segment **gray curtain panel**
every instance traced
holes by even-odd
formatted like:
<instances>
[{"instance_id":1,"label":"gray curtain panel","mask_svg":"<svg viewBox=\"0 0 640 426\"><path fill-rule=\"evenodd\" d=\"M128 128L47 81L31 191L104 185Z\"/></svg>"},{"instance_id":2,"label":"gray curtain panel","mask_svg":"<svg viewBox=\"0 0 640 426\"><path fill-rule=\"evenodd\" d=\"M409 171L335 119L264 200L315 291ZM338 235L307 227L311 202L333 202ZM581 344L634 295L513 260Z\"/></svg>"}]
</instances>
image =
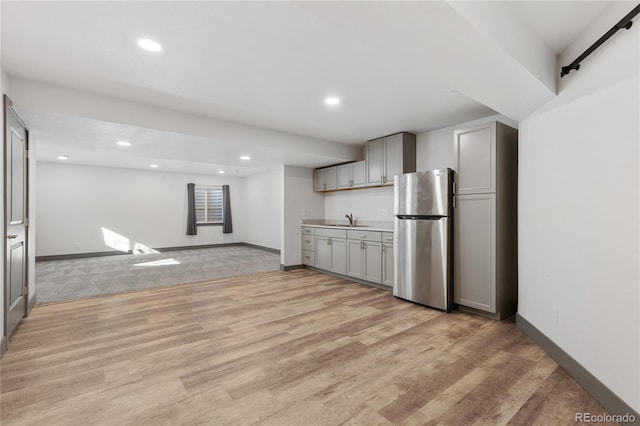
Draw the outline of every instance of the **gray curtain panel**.
<instances>
[{"instance_id":1,"label":"gray curtain panel","mask_svg":"<svg viewBox=\"0 0 640 426\"><path fill-rule=\"evenodd\" d=\"M229 190L229 185L222 185L223 195L223 234L232 233L232 223L231 210Z\"/></svg>"},{"instance_id":2,"label":"gray curtain panel","mask_svg":"<svg viewBox=\"0 0 640 426\"><path fill-rule=\"evenodd\" d=\"M187 186L188 203L187 222L187 230L186 235L197 235L196 217L195 194L195 183L188 183Z\"/></svg>"}]
</instances>

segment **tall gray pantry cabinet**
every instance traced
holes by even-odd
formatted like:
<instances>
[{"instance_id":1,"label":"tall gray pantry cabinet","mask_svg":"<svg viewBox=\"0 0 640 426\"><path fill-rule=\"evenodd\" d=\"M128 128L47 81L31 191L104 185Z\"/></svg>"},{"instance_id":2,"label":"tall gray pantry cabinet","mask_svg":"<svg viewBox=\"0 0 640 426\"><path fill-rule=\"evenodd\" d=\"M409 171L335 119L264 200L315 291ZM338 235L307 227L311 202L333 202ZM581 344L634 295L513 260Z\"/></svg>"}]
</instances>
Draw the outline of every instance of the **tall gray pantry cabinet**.
<instances>
[{"instance_id":1,"label":"tall gray pantry cabinet","mask_svg":"<svg viewBox=\"0 0 640 426\"><path fill-rule=\"evenodd\" d=\"M465 309L497 319L502 319L515 314L517 306L517 156L517 130L498 121L454 131L454 146L456 179L454 230L454 301Z\"/></svg>"}]
</instances>

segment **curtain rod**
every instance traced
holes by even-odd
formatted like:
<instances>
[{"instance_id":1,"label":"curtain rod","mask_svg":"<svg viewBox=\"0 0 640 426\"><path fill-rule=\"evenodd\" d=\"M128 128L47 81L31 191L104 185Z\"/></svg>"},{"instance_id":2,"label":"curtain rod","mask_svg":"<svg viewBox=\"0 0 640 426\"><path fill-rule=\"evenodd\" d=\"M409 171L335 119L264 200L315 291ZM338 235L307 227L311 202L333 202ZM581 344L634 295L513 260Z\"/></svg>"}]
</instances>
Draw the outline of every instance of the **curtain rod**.
<instances>
[{"instance_id":1,"label":"curtain rod","mask_svg":"<svg viewBox=\"0 0 640 426\"><path fill-rule=\"evenodd\" d=\"M632 19L640 13L640 5L638 5L606 33L586 50L570 64L561 68L561 72L560 76L561 78L570 73L571 70L580 70L580 62L583 60L599 47L611 37L619 30L623 28L627 30L630 29L633 23Z\"/></svg>"}]
</instances>

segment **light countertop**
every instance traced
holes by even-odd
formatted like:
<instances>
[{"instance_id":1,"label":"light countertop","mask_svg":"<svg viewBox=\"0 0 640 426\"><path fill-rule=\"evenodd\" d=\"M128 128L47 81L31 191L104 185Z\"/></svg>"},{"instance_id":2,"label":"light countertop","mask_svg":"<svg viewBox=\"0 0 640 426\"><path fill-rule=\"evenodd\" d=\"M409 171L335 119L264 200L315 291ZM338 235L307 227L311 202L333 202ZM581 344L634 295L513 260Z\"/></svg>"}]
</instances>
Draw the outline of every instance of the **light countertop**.
<instances>
[{"instance_id":1,"label":"light countertop","mask_svg":"<svg viewBox=\"0 0 640 426\"><path fill-rule=\"evenodd\" d=\"M336 225L324 224L326 225L318 224L304 224L304 223L300 226L307 227L324 228L333 229L356 230L368 231L387 232L393 232L393 223L387 226L373 225L372 226L366 225L358 225L354 227L348 226Z\"/></svg>"}]
</instances>

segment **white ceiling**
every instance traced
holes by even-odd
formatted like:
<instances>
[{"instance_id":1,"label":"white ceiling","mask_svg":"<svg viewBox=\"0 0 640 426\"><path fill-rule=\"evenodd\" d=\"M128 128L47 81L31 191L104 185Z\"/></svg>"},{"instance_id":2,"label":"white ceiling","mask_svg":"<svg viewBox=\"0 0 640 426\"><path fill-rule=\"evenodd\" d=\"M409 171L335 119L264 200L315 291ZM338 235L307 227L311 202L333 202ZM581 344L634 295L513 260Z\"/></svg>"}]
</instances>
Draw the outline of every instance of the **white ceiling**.
<instances>
[{"instance_id":1,"label":"white ceiling","mask_svg":"<svg viewBox=\"0 0 640 426\"><path fill-rule=\"evenodd\" d=\"M577 1L516 1L508 2L509 5L526 23L556 54L560 53L609 5L611 1Z\"/></svg>"},{"instance_id":2,"label":"white ceiling","mask_svg":"<svg viewBox=\"0 0 640 426\"><path fill-rule=\"evenodd\" d=\"M366 140L400 131L420 132L495 114L495 110L482 103L504 107L515 98L514 89L535 106L553 94L503 52L504 48L470 28L445 2L63 2L2 2L2 66L10 76L34 80L175 110L328 141L360 145ZM155 130L113 123L101 117L65 117L43 110L21 108L17 106L39 139L38 157L67 153L83 163L133 167L162 159L176 161L175 170L184 162L202 163L201 168L215 170L224 166L246 174L281 164L318 165L324 159L299 153L272 152L269 145L258 140L238 148L233 140L215 142L193 135L160 134ZM568 44L607 2L516 2L504 2L554 51ZM142 52L134 42L141 36L159 41L165 49L159 53ZM119 134L126 134L135 146L126 156L112 149ZM239 163L240 148L256 152L249 168ZM342 98L341 105L331 108L322 103L329 94ZM458 66L465 61L458 52L470 53L468 67ZM503 82L499 91L486 86ZM450 86L460 90L456 95L447 91ZM215 155L201 155L208 147Z\"/></svg>"}]
</instances>

